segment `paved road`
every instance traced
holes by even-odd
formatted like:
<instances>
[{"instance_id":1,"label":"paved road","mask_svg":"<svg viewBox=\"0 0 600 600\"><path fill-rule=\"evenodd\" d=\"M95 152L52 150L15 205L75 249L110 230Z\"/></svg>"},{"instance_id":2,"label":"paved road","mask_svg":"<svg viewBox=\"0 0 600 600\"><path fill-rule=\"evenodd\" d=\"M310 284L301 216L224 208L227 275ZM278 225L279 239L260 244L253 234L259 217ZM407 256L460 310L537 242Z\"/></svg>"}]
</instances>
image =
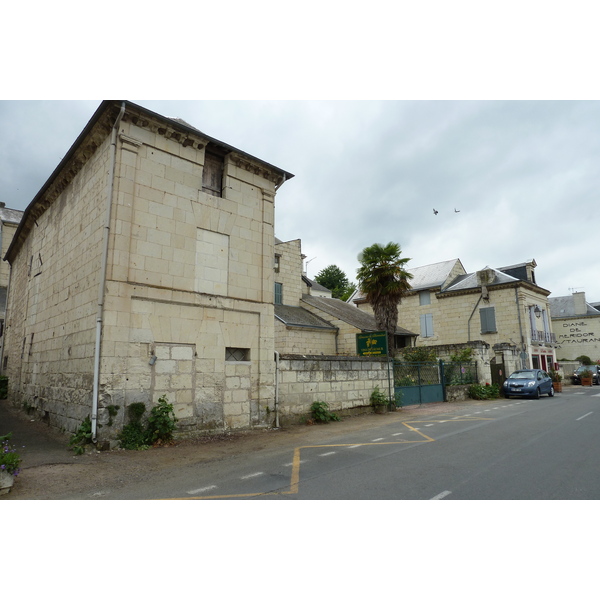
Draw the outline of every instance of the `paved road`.
<instances>
[{"instance_id":1,"label":"paved road","mask_svg":"<svg viewBox=\"0 0 600 600\"><path fill-rule=\"evenodd\" d=\"M569 392L538 400L511 399L467 404L462 410L429 415L404 412L386 416L374 426L336 436L326 426L321 429L319 439L305 445L286 448L268 449L216 463L193 465L175 470L166 478L141 482L111 494L111 498L250 499L282 500L313 499L392 499L403 500L522 499L600 499L600 479L596 462L600 452L600 395L597 388L571 388Z\"/></svg>"}]
</instances>

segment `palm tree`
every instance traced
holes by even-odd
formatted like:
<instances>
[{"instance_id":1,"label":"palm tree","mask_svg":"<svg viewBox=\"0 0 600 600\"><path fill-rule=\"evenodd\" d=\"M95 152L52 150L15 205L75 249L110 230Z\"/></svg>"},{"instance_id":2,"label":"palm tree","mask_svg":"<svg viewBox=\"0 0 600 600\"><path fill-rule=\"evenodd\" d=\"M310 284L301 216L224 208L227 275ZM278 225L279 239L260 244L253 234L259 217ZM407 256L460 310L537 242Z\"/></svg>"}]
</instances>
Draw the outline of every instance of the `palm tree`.
<instances>
[{"instance_id":1,"label":"palm tree","mask_svg":"<svg viewBox=\"0 0 600 600\"><path fill-rule=\"evenodd\" d=\"M384 246L377 243L364 249L359 255L358 259L362 266L357 270L357 277L359 288L373 308L376 324L379 329L387 332L388 342L388 352L392 354L394 347L394 335L398 319L398 305L411 287L409 280L414 276L405 270L405 265L411 258L401 258L401 249L399 244L391 242Z\"/></svg>"}]
</instances>

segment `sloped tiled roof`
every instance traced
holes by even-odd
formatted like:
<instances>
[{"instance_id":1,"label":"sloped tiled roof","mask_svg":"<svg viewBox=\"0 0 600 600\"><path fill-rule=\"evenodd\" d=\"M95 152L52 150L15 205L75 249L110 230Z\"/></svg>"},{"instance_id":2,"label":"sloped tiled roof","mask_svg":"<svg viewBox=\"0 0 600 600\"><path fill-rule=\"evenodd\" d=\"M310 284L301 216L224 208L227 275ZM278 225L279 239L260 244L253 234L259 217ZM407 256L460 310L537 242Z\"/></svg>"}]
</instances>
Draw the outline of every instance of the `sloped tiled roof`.
<instances>
[{"instance_id":1,"label":"sloped tiled roof","mask_svg":"<svg viewBox=\"0 0 600 600\"><path fill-rule=\"evenodd\" d=\"M307 304L359 329L362 331L377 331L378 329L373 316L339 299L313 296L303 294L302 301ZM397 335L412 336L418 335L403 328L397 326L396 331Z\"/></svg>"},{"instance_id":2,"label":"sloped tiled roof","mask_svg":"<svg viewBox=\"0 0 600 600\"><path fill-rule=\"evenodd\" d=\"M582 316L581 313L575 313L575 306L573 296L572 296L551 297L547 298L550 306L551 317L556 318L578 316ZM600 316L600 311L590 304L586 302L586 307L587 311L585 314L589 316Z\"/></svg>"},{"instance_id":3,"label":"sloped tiled roof","mask_svg":"<svg viewBox=\"0 0 600 600\"><path fill-rule=\"evenodd\" d=\"M335 330L335 327L323 319L312 313L305 308L282 305L275 305L275 317L288 326L305 327Z\"/></svg>"},{"instance_id":4,"label":"sloped tiled roof","mask_svg":"<svg viewBox=\"0 0 600 600\"><path fill-rule=\"evenodd\" d=\"M455 283L454 283L446 288L443 292L450 292L478 288L482 286L478 281L477 272L460 277ZM481 270L493 272L494 276L492 280L487 282L487 286L520 281L516 278L506 274L499 270L487 266Z\"/></svg>"},{"instance_id":5,"label":"sloped tiled roof","mask_svg":"<svg viewBox=\"0 0 600 600\"><path fill-rule=\"evenodd\" d=\"M19 224L23 215L24 211L22 211L5 207L0 207L0 221L7 223Z\"/></svg>"},{"instance_id":6,"label":"sloped tiled roof","mask_svg":"<svg viewBox=\"0 0 600 600\"><path fill-rule=\"evenodd\" d=\"M442 286L450 274L459 259L454 259L411 269L407 269L413 276L410 282L412 290L425 289Z\"/></svg>"},{"instance_id":7,"label":"sloped tiled roof","mask_svg":"<svg viewBox=\"0 0 600 600\"><path fill-rule=\"evenodd\" d=\"M316 291L322 292L326 292L331 293L331 290L323 286L317 282L303 275L302 278L305 283L311 288Z\"/></svg>"},{"instance_id":8,"label":"sloped tiled roof","mask_svg":"<svg viewBox=\"0 0 600 600\"><path fill-rule=\"evenodd\" d=\"M457 259L450 260L406 270L413 276L409 281L412 290L416 291L440 287L445 283L454 268L461 261ZM364 295L358 288L347 301L349 303L364 300Z\"/></svg>"}]
</instances>

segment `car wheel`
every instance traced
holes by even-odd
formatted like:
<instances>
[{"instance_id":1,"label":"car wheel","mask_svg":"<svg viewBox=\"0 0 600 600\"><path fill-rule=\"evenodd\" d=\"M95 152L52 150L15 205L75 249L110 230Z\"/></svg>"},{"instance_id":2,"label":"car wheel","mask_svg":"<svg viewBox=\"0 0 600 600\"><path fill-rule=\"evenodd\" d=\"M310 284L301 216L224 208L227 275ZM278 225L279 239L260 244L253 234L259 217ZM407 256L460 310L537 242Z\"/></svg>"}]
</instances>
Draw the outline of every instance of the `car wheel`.
<instances>
[{"instance_id":1,"label":"car wheel","mask_svg":"<svg viewBox=\"0 0 600 600\"><path fill-rule=\"evenodd\" d=\"M549 392L548 395L549 397L553 397L555 393L553 387L551 387Z\"/></svg>"},{"instance_id":2,"label":"car wheel","mask_svg":"<svg viewBox=\"0 0 600 600\"><path fill-rule=\"evenodd\" d=\"M538 387L536 390L534 397L534 398L539 399L541 396L540 388Z\"/></svg>"}]
</instances>

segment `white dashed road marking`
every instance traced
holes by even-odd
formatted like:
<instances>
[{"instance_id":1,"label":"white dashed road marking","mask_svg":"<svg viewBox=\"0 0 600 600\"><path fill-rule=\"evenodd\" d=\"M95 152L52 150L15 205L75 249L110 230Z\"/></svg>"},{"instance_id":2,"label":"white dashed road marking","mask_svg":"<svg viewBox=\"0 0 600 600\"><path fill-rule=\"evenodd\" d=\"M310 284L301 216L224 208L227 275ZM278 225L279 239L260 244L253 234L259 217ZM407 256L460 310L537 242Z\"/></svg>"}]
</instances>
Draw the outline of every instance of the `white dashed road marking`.
<instances>
[{"instance_id":1,"label":"white dashed road marking","mask_svg":"<svg viewBox=\"0 0 600 600\"><path fill-rule=\"evenodd\" d=\"M588 416L594 413L592 412L594 411L590 412L576 419L576 420L580 420L583 419Z\"/></svg>"},{"instance_id":2,"label":"white dashed road marking","mask_svg":"<svg viewBox=\"0 0 600 600\"><path fill-rule=\"evenodd\" d=\"M217 488L217 486L215 485L210 485L212 486L208 486L201 488L189 491L187 493L191 495L195 495L201 493L212 490Z\"/></svg>"},{"instance_id":3,"label":"white dashed road marking","mask_svg":"<svg viewBox=\"0 0 600 600\"><path fill-rule=\"evenodd\" d=\"M322 457L324 456L327 456L335 454L337 452L332 451L330 452L328 452L318 455Z\"/></svg>"},{"instance_id":4,"label":"white dashed road marking","mask_svg":"<svg viewBox=\"0 0 600 600\"><path fill-rule=\"evenodd\" d=\"M244 476L243 475L240 479L244 480L247 479L256 477L260 476L264 474L263 472L257 472Z\"/></svg>"},{"instance_id":5,"label":"white dashed road marking","mask_svg":"<svg viewBox=\"0 0 600 600\"><path fill-rule=\"evenodd\" d=\"M451 491L444 491L430 499L433 500L440 500L447 496L451 494Z\"/></svg>"},{"instance_id":6,"label":"white dashed road marking","mask_svg":"<svg viewBox=\"0 0 600 600\"><path fill-rule=\"evenodd\" d=\"M372 442L377 442L382 440L385 438L375 438L377 439L373 439Z\"/></svg>"}]
</instances>

